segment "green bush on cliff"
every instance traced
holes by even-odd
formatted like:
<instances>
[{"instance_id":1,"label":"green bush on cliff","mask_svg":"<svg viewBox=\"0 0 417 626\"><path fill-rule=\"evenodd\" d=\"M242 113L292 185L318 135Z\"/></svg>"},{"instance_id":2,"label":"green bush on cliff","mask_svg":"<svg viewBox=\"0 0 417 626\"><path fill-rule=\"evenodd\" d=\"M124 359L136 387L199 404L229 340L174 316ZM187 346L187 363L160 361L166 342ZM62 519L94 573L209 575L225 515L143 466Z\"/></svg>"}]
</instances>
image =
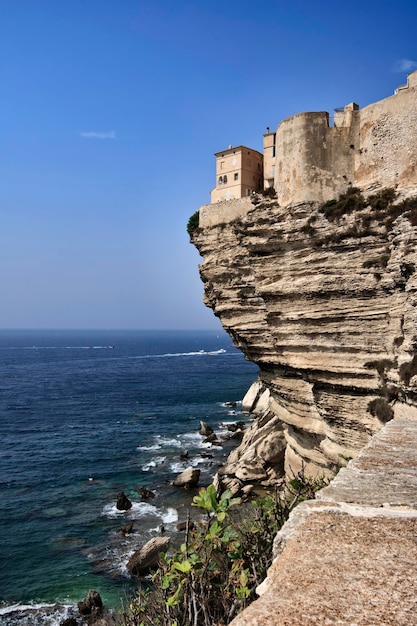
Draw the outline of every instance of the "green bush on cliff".
<instances>
[{"instance_id":1,"label":"green bush on cliff","mask_svg":"<svg viewBox=\"0 0 417 626\"><path fill-rule=\"evenodd\" d=\"M197 210L189 219L187 225L187 233L191 236L196 229L198 229L199 225L199 211Z\"/></svg>"},{"instance_id":2,"label":"green bush on cliff","mask_svg":"<svg viewBox=\"0 0 417 626\"><path fill-rule=\"evenodd\" d=\"M215 624L227 624L255 598L255 589L265 577L272 560L272 547L275 536L286 520L291 510L302 500L314 497L314 492L324 484L307 480L302 474L290 481L283 494L274 493L254 502L242 505L240 499L233 498L230 491L225 491L219 498L213 485L200 490L199 495L194 497L193 505L203 510L204 515L195 529L188 520L185 541L173 556L161 555L160 566L153 577L152 586L145 589L141 587L122 616L124 626L211 626Z\"/></svg>"}]
</instances>

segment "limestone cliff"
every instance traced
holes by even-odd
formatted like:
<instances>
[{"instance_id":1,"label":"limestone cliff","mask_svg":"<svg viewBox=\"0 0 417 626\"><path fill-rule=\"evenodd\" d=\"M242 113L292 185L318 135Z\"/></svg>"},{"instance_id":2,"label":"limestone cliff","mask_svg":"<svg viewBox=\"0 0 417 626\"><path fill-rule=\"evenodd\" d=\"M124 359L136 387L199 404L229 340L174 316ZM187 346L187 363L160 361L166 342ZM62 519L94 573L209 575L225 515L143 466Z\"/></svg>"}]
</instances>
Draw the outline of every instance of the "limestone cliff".
<instances>
[{"instance_id":1,"label":"limestone cliff","mask_svg":"<svg viewBox=\"0 0 417 626\"><path fill-rule=\"evenodd\" d=\"M396 197L392 189L367 198L352 189L339 203L304 203L280 207L276 200L255 196L252 209L230 221L197 228L191 236L203 259L200 271L205 291L205 302L220 319L223 326L248 359L259 365L259 380L243 403L257 415L243 440L220 473L221 481L236 491L247 482L267 483L299 471L303 464L309 474L331 475L358 453L376 431L395 415L417 410L417 319L416 298L417 276L417 198Z\"/></svg>"}]
</instances>

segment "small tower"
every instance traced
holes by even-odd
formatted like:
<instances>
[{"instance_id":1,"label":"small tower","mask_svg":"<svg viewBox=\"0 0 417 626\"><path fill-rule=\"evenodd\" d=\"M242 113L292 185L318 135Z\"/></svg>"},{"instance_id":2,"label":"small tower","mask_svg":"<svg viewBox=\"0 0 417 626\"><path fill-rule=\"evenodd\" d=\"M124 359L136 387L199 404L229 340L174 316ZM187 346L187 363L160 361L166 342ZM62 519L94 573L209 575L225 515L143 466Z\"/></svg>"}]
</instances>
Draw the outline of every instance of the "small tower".
<instances>
[{"instance_id":1,"label":"small tower","mask_svg":"<svg viewBox=\"0 0 417 626\"><path fill-rule=\"evenodd\" d=\"M274 187L275 172L276 150L276 132L271 132L268 126L266 132L263 136L264 160L264 185L265 189Z\"/></svg>"},{"instance_id":2,"label":"small tower","mask_svg":"<svg viewBox=\"0 0 417 626\"><path fill-rule=\"evenodd\" d=\"M250 195L253 192L261 190L263 186L263 155L257 151L243 146L234 147L230 146L227 149L215 154L216 160L216 186L211 192L211 203L239 198Z\"/></svg>"}]
</instances>

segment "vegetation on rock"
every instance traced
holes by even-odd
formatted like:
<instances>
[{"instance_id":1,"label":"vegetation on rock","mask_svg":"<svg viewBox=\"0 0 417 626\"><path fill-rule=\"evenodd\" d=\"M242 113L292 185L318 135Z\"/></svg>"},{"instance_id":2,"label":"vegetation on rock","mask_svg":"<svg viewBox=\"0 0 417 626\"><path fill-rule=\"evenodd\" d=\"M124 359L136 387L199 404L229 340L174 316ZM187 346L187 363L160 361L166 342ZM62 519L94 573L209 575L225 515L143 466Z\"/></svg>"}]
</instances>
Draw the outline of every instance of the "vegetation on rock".
<instances>
[{"instance_id":1,"label":"vegetation on rock","mask_svg":"<svg viewBox=\"0 0 417 626\"><path fill-rule=\"evenodd\" d=\"M231 491L225 491L219 498L213 485L202 489L193 500L193 505L203 510L205 514L195 529L188 520L185 541L177 552L171 556L161 554L160 565L148 587L141 586L122 616L123 626L211 626L215 624L227 624L256 597L255 590L265 577L272 560L272 549L275 536L288 517L290 512L300 501L314 497L315 492L324 485L323 481L311 481L300 475L289 482L284 493L275 493L258 500L237 507L241 500L232 497Z\"/></svg>"},{"instance_id":2,"label":"vegetation on rock","mask_svg":"<svg viewBox=\"0 0 417 626\"><path fill-rule=\"evenodd\" d=\"M187 225L187 233L191 236L195 230L199 229L199 211L197 210L189 219Z\"/></svg>"}]
</instances>

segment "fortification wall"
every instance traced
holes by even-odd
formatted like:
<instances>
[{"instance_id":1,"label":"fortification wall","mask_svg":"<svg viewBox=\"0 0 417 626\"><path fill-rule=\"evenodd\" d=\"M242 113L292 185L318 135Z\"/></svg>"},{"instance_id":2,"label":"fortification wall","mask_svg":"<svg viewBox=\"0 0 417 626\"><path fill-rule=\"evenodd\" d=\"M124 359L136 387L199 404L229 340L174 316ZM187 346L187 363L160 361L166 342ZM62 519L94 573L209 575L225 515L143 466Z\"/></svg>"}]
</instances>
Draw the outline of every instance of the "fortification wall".
<instances>
[{"instance_id":1,"label":"fortification wall","mask_svg":"<svg viewBox=\"0 0 417 626\"><path fill-rule=\"evenodd\" d=\"M360 138L359 149L356 153L355 161L354 184L363 189L371 187L396 187L400 189L417 185L417 73L416 78L410 82L409 86L399 89L395 95L368 106L360 111Z\"/></svg>"},{"instance_id":2,"label":"fortification wall","mask_svg":"<svg viewBox=\"0 0 417 626\"><path fill-rule=\"evenodd\" d=\"M407 84L399 87L394 95L359 110L354 103L346 106L343 112L339 112L334 127L329 127L329 114L323 111L299 113L284 120L279 124L275 137L275 157L271 156L273 132L266 135L266 174L271 175L275 165L274 185L280 206L313 201L324 202L344 193L350 184L363 190L390 187L413 190L417 189L417 71L408 76ZM225 201L223 191L221 201L200 208L200 226L208 226L228 222L245 214L252 206L250 199L244 197Z\"/></svg>"},{"instance_id":3,"label":"fortification wall","mask_svg":"<svg viewBox=\"0 0 417 626\"><path fill-rule=\"evenodd\" d=\"M233 221L233 220L246 214L254 206L251 202L250 197L243 197L241 198L221 201L211 204L201 206L199 210L199 226L203 228Z\"/></svg>"},{"instance_id":4,"label":"fortification wall","mask_svg":"<svg viewBox=\"0 0 417 626\"><path fill-rule=\"evenodd\" d=\"M354 147L358 142L359 117L357 111L352 111L352 120L350 125L338 128L329 126L329 117L327 112L317 112L301 113L286 119L278 126L276 143L277 149L275 187L280 205L308 201L324 201L333 198L345 190L348 185L353 183L355 151Z\"/></svg>"}]
</instances>

